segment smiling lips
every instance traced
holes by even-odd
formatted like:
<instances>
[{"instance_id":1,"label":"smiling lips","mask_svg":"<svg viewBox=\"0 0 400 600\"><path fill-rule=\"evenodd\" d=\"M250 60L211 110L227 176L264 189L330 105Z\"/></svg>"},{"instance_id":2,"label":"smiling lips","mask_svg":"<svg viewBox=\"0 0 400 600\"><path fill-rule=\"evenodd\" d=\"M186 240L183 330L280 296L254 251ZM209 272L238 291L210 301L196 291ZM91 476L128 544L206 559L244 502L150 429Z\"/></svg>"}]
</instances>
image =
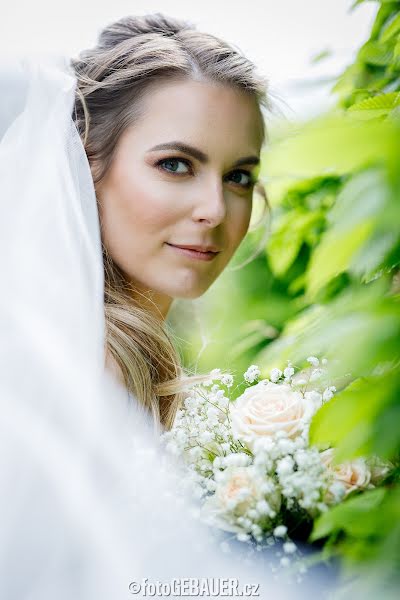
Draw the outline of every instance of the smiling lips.
<instances>
[{"instance_id":1,"label":"smiling lips","mask_svg":"<svg viewBox=\"0 0 400 600\"><path fill-rule=\"evenodd\" d=\"M217 247L213 246L187 245L176 245L167 243L168 247L169 246L178 252L192 258L205 261L210 261L217 256L220 251Z\"/></svg>"}]
</instances>

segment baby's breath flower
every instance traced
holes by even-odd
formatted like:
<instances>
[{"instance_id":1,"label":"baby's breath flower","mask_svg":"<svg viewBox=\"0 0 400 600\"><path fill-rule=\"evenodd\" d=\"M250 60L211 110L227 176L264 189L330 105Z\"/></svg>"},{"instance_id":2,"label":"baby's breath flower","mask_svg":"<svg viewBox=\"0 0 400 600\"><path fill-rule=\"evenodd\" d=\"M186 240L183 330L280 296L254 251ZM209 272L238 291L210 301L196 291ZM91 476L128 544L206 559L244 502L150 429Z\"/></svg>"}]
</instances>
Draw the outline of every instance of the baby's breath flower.
<instances>
[{"instance_id":1,"label":"baby's breath flower","mask_svg":"<svg viewBox=\"0 0 400 600\"><path fill-rule=\"evenodd\" d=\"M257 502L256 506L256 510L262 515L268 515L271 509L270 506L266 500L261 500Z\"/></svg>"},{"instance_id":2,"label":"baby's breath flower","mask_svg":"<svg viewBox=\"0 0 400 600\"><path fill-rule=\"evenodd\" d=\"M244 374L244 378L247 383L253 383L259 378L260 374L260 370L258 366L256 365L251 365Z\"/></svg>"},{"instance_id":3,"label":"baby's breath flower","mask_svg":"<svg viewBox=\"0 0 400 600\"><path fill-rule=\"evenodd\" d=\"M232 375L228 374L224 374L221 378L221 382L226 386L229 388L230 387L233 385L233 380L234 382Z\"/></svg>"},{"instance_id":4,"label":"baby's breath flower","mask_svg":"<svg viewBox=\"0 0 400 600\"><path fill-rule=\"evenodd\" d=\"M286 554L291 554L295 553L297 548L295 544L291 541L288 541L283 544L283 549Z\"/></svg>"},{"instance_id":5,"label":"baby's breath flower","mask_svg":"<svg viewBox=\"0 0 400 600\"><path fill-rule=\"evenodd\" d=\"M331 400L333 397L335 391L336 393L336 387L334 386L330 386L324 390L322 397L324 402Z\"/></svg>"},{"instance_id":6,"label":"baby's breath flower","mask_svg":"<svg viewBox=\"0 0 400 600\"><path fill-rule=\"evenodd\" d=\"M275 383L279 380L282 375L282 371L280 369L276 368L275 368L271 370L270 374L270 378L273 383Z\"/></svg>"},{"instance_id":7,"label":"baby's breath flower","mask_svg":"<svg viewBox=\"0 0 400 600\"><path fill-rule=\"evenodd\" d=\"M273 535L276 537L285 537L287 532L287 527L283 525L280 525L276 527L275 528L273 531Z\"/></svg>"},{"instance_id":8,"label":"baby's breath flower","mask_svg":"<svg viewBox=\"0 0 400 600\"><path fill-rule=\"evenodd\" d=\"M308 362L313 366L318 367L319 365L319 360L318 358L314 356L311 356L307 358L307 362Z\"/></svg>"},{"instance_id":9,"label":"baby's breath flower","mask_svg":"<svg viewBox=\"0 0 400 600\"><path fill-rule=\"evenodd\" d=\"M294 372L295 372L293 367L288 367L284 369L283 373L286 380L290 380L294 374Z\"/></svg>"},{"instance_id":10,"label":"baby's breath flower","mask_svg":"<svg viewBox=\"0 0 400 600\"><path fill-rule=\"evenodd\" d=\"M278 462L276 472L277 470L278 475L285 475L291 473L292 473L294 464L294 462L291 456L285 456L285 457L279 460Z\"/></svg>"},{"instance_id":11,"label":"baby's breath flower","mask_svg":"<svg viewBox=\"0 0 400 600\"><path fill-rule=\"evenodd\" d=\"M210 372L210 376L214 379L218 379L220 377L221 373L221 369L219 368L215 368Z\"/></svg>"},{"instance_id":12,"label":"baby's breath flower","mask_svg":"<svg viewBox=\"0 0 400 600\"><path fill-rule=\"evenodd\" d=\"M201 444L206 444L210 442L214 439L214 437L210 431L203 431L199 437L199 442L200 440Z\"/></svg>"}]
</instances>

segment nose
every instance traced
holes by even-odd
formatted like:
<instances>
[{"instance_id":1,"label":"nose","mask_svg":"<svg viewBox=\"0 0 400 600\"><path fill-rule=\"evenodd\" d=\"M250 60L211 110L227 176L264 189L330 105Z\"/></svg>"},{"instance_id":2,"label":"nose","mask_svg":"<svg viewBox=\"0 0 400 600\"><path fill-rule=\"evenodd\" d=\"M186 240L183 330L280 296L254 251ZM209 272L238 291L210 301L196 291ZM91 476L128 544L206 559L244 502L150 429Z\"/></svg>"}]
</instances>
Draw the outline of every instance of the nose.
<instances>
[{"instance_id":1,"label":"nose","mask_svg":"<svg viewBox=\"0 0 400 600\"><path fill-rule=\"evenodd\" d=\"M218 180L213 179L211 182L203 182L203 185L199 186L196 196L196 201L193 209L192 216L194 221L206 224L210 227L215 227L224 221L226 214L226 202L224 194L223 183L220 179Z\"/></svg>"}]
</instances>

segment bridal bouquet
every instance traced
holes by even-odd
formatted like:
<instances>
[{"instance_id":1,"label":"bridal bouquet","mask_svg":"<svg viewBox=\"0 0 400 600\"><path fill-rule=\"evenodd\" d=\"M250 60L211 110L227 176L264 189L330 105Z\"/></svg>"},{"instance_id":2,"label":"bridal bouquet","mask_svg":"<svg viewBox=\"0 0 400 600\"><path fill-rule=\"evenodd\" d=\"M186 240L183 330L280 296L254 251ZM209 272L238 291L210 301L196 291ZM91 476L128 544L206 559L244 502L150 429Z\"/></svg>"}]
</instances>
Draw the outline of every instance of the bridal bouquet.
<instances>
[{"instance_id":1,"label":"bridal bouquet","mask_svg":"<svg viewBox=\"0 0 400 600\"><path fill-rule=\"evenodd\" d=\"M279 540L283 549L281 563L284 566L290 563L290 555L296 553L297 547L291 538L291 530L304 521L310 522L331 506L338 503L351 492L373 487L388 469L384 466L361 458L338 465L333 461L334 448L319 449L309 443L309 428L312 417L323 404L331 400L337 389L327 383L326 360L311 356L307 359L310 367L297 373L290 362L285 370L272 369L269 379L260 379L260 369L253 364L244 374L246 390L234 400L229 398L234 382L233 376L216 369L211 372L209 380L191 387L182 409L178 411L174 427L162 436L167 450L183 460L188 473L186 483L200 500L200 518L208 524L233 533L237 539L272 546Z\"/></svg>"}]
</instances>

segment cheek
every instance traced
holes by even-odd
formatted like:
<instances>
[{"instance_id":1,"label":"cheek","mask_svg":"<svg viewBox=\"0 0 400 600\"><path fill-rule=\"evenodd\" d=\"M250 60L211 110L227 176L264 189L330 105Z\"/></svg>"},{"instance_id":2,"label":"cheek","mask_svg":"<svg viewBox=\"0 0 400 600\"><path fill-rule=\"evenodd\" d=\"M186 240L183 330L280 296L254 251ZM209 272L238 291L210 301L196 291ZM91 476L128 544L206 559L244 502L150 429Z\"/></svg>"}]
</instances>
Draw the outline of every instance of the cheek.
<instances>
[{"instance_id":1,"label":"cheek","mask_svg":"<svg viewBox=\"0 0 400 600\"><path fill-rule=\"evenodd\" d=\"M248 231L252 209L252 203L251 198L239 198L233 203L232 207L228 225L227 226L231 248L234 252Z\"/></svg>"},{"instance_id":2,"label":"cheek","mask_svg":"<svg viewBox=\"0 0 400 600\"><path fill-rule=\"evenodd\" d=\"M137 171L134 175L116 170L108 180L101 192L100 212L104 236L104 240L110 251L119 254L134 248L138 252L148 253L150 248L147 244L159 245L166 240L168 229L177 219L177 209L171 197L172 191L161 187L159 182L150 180L147 173Z\"/></svg>"}]
</instances>

